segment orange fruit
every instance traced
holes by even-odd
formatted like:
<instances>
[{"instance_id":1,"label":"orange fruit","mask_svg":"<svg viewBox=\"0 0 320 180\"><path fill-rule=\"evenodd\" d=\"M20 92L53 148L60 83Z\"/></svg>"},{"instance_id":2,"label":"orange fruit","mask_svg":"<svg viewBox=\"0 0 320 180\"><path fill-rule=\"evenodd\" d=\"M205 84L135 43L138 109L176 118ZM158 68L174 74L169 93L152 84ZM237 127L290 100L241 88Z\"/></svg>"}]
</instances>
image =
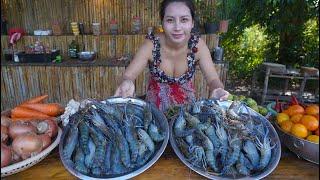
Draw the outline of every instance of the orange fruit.
<instances>
[{"instance_id":1,"label":"orange fruit","mask_svg":"<svg viewBox=\"0 0 320 180\"><path fill-rule=\"evenodd\" d=\"M293 106L289 106L287 110L288 111L288 115L291 116L298 113L303 114L304 114L304 110L305 111L303 107L299 105L291 105Z\"/></svg>"},{"instance_id":2,"label":"orange fruit","mask_svg":"<svg viewBox=\"0 0 320 180\"><path fill-rule=\"evenodd\" d=\"M276 117L277 123L280 125L281 122L289 120L290 118L287 114L283 113L278 113Z\"/></svg>"},{"instance_id":3,"label":"orange fruit","mask_svg":"<svg viewBox=\"0 0 320 180\"><path fill-rule=\"evenodd\" d=\"M319 136L317 135L309 135L306 139L317 144L319 144Z\"/></svg>"},{"instance_id":4,"label":"orange fruit","mask_svg":"<svg viewBox=\"0 0 320 180\"><path fill-rule=\"evenodd\" d=\"M316 118L319 122L319 114L317 114L312 116L316 117Z\"/></svg>"},{"instance_id":5,"label":"orange fruit","mask_svg":"<svg viewBox=\"0 0 320 180\"><path fill-rule=\"evenodd\" d=\"M300 123L304 125L308 130L312 131L316 130L319 126L319 122L314 116L308 115L303 115L303 116L300 121Z\"/></svg>"},{"instance_id":6,"label":"orange fruit","mask_svg":"<svg viewBox=\"0 0 320 180\"><path fill-rule=\"evenodd\" d=\"M285 114L289 115L289 113L288 109L283 110L281 113L285 113Z\"/></svg>"},{"instance_id":7,"label":"orange fruit","mask_svg":"<svg viewBox=\"0 0 320 180\"><path fill-rule=\"evenodd\" d=\"M288 121L283 121L280 125L281 129L284 131L289 133L290 132L292 127L294 123L291 121L286 120Z\"/></svg>"},{"instance_id":8,"label":"orange fruit","mask_svg":"<svg viewBox=\"0 0 320 180\"><path fill-rule=\"evenodd\" d=\"M312 135L312 131L307 130L309 131L307 131L308 136L311 135Z\"/></svg>"},{"instance_id":9,"label":"orange fruit","mask_svg":"<svg viewBox=\"0 0 320 180\"><path fill-rule=\"evenodd\" d=\"M290 132L295 136L300 138L304 138L308 136L308 132L307 128L303 125L299 123L295 123L297 124L293 124L293 125Z\"/></svg>"},{"instance_id":10,"label":"orange fruit","mask_svg":"<svg viewBox=\"0 0 320 180\"><path fill-rule=\"evenodd\" d=\"M319 114L319 106L317 105L310 105L306 107L305 112L306 114L311 115L315 115Z\"/></svg>"},{"instance_id":11,"label":"orange fruit","mask_svg":"<svg viewBox=\"0 0 320 180\"><path fill-rule=\"evenodd\" d=\"M290 117L290 121L294 122L295 123L301 122L300 121L303 116L303 114L295 114Z\"/></svg>"}]
</instances>

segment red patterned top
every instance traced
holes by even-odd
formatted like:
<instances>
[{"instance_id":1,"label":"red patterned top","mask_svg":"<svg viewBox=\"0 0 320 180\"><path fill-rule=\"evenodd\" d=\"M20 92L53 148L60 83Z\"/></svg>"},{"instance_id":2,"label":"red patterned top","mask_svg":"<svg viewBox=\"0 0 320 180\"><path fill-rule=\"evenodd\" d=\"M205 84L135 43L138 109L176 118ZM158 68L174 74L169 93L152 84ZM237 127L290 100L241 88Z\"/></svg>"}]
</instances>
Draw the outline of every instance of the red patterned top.
<instances>
[{"instance_id":1,"label":"red patterned top","mask_svg":"<svg viewBox=\"0 0 320 180\"><path fill-rule=\"evenodd\" d=\"M188 70L183 74L179 77L175 77L167 76L164 71L160 69L160 65L161 61L160 56L160 44L159 37L155 37L153 34L149 34L145 37L152 41L154 46L152 53L153 55L153 62L149 63L150 76L147 94L146 95L146 100L155 104L161 111L166 111L170 106L180 104L185 104L191 102L195 100L195 92L192 80L195 70L196 63L194 54L197 50L196 46L199 40L199 36L192 34L190 40L189 38L188 47L190 51L187 56Z\"/></svg>"}]
</instances>

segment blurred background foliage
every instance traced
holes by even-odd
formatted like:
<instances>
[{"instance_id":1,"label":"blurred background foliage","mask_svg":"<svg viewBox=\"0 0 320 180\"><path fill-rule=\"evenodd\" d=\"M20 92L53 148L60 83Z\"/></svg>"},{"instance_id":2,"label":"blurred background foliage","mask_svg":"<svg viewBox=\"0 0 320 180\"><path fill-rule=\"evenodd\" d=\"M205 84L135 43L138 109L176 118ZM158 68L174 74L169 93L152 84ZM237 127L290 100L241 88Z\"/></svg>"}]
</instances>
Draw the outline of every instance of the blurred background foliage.
<instances>
[{"instance_id":1,"label":"blurred background foliage","mask_svg":"<svg viewBox=\"0 0 320 180\"><path fill-rule=\"evenodd\" d=\"M221 38L220 45L224 48L225 54L225 59L230 63L229 74L232 77L238 77L250 79L255 69L263 62L272 62L284 64L288 67L298 68L302 66L319 67L319 0L225 0L225 3L231 3L233 8L231 12L228 16L230 20L228 33L220 34Z\"/></svg>"}]
</instances>

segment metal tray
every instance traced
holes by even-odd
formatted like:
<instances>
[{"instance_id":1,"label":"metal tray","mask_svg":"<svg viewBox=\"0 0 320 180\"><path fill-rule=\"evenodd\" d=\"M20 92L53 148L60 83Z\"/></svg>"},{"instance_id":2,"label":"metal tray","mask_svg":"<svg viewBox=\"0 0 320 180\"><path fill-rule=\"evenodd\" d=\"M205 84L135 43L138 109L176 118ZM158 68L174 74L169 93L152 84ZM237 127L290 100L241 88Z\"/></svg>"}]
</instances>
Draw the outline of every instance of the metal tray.
<instances>
[{"instance_id":1,"label":"metal tray","mask_svg":"<svg viewBox=\"0 0 320 180\"><path fill-rule=\"evenodd\" d=\"M306 160L316 164L319 164L319 144L314 143L304 139L298 138L290 134L285 132L279 127L277 123L273 122L275 123L273 123L280 137L281 141L289 150L293 152L299 157L301 157Z\"/></svg>"},{"instance_id":2,"label":"metal tray","mask_svg":"<svg viewBox=\"0 0 320 180\"><path fill-rule=\"evenodd\" d=\"M152 112L154 116L159 124L162 131L163 132L165 132L165 137L162 143L155 146L155 152L154 154L144 165L137 169L129 173L122 174L118 175L108 175L100 177L91 177L83 174L77 171L72 167L67 166L66 162L65 161L62 157L62 150L65 139L65 137L69 130L69 126L68 125L64 128L59 146L59 152L60 158L64 166L70 173L78 178L83 179L90 179L94 180L101 179L129 179L134 177L142 173L152 166L160 157L164 151L168 143L169 139L169 127L168 122L166 118L162 112L158 110L155 106L152 105L151 108L152 108ZM146 102L142 100L133 98L123 98L115 97L113 98L109 98L105 100L113 104L124 104L129 100L134 104L140 107L144 107L146 104Z\"/></svg>"},{"instance_id":3,"label":"metal tray","mask_svg":"<svg viewBox=\"0 0 320 180\"><path fill-rule=\"evenodd\" d=\"M278 134L270 122L264 117L250 108L248 106L248 109L253 118L258 119L264 124L264 126L268 128L271 137L271 141L275 144L275 146L272 150L272 156L270 161L267 167L262 172L256 173L249 177L236 177L236 179L261 179L265 177L271 173L276 167L278 164L280 160L281 154L281 145ZM213 175L206 172L194 166L187 161L184 157L184 156L178 147L173 136L173 125L175 120L172 120L169 125L170 133L170 143L174 151L182 162L188 167L197 173L207 178L212 179L230 179L230 177L222 177L218 175ZM217 101L218 105L224 108L228 108L231 105L232 101ZM240 112L246 113L248 113L247 112L246 108L242 108Z\"/></svg>"}]
</instances>

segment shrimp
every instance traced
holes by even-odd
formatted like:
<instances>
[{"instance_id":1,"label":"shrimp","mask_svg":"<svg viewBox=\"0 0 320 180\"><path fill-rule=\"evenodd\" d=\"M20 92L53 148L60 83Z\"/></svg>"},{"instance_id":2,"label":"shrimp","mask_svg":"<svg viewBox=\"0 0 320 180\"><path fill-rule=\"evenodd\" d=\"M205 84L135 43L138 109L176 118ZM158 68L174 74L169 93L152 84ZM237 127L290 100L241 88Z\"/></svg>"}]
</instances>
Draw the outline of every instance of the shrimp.
<instances>
[{"instance_id":1,"label":"shrimp","mask_svg":"<svg viewBox=\"0 0 320 180\"><path fill-rule=\"evenodd\" d=\"M229 107L226 112L226 115L232 119L238 119L236 120L240 119L239 112L240 114L240 109L243 104L239 101L233 101L231 105Z\"/></svg>"},{"instance_id":2,"label":"shrimp","mask_svg":"<svg viewBox=\"0 0 320 180\"><path fill-rule=\"evenodd\" d=\"M237 171L241 174L247 176L251 175L250 174L250 168L246 167L250 165L247 164L250 164L249 160L247 159L246 158L242 152L240 152L240 155L238 160L236 164Z\"/></svg>"},{"instance_id":3,"label":"shrimp","mask_svg":"<svg viewBox=\"0 0 320 180\"><path fill-rule=\"evenodd\" d=\"M111 169L112 173L116 174L120 174L126 172L126 169L121 162L121 158L120 151L117 147L114 147L113 149L112 147L111 163Z\"/></svg>"},{"instance_id":4,"label":"shrimp","mask_svg":"<svg viewBox=\"0 0 320 180\"><path fill-rule=\"evenodd\" d=\"M71 157L75 148L78 143L78 135L79 133L78 128L77 126L73 124L69 124L69 129L68 136L67 136L65 141L65 145L63 149L63 154L65 159L71 159Z\"/></svg>"},{"instance_id":5,"label":"shrimp","mask_svg":"<svg viewBox=\"0 0 320 180\"><path fill-rule=\"evenodd\" d=\"M95 152L94 154L92 166L92 169L96 168L95 172L97 172L97 175L101 174L100 170L96 169L100 167L104 164L104 163L106 151L106 146L107 142L105 139L103 133L93 127L89 129L90 131L90 136L93 140L93 141L96 146Z\"/></svg>"},{"instance_id":6,"label":"shrimp","mask_svg":"<svg viewBox=\"0 0 320 180\"><path fill-rule=\"evenodd\" d=\"M182 137L187 136L191 134L196 130L194 129L185 130L186 128L186 120L183 115L184 114L183 112L183 108L182 106L180 107L180 111L179 115L174 124L174 133L176 137Z\"/></svg>"},{"instance_id":7,"label":"shrimp","mask_svg":"<svg viewBox=\"0 0 320 180\"><path fill-rule=\"evenodd\" d=\"M153 118L151 107L152 106L148 103L147 102L146 106L145 106L143 111L144 115L144 127L145 131L148 131L149 126Z\"/></svg>"},{"instance_id":8,"label":"shrimp","mask_svg":"<svg viewBox=\"0 0 320 180\"><path fill-rule=\"evenodd\" d=\"M87 168L91 168L93 160L93 159L95 152L96 146L92 140L93 139L89 138L88 143L89 152L85 157L85 164Z\"/></svg>"},{"instance_id":9,"label":"shrimp","mask_svg":"<svg viewBox=\"0 0 320 180\"><path fill-rule=\"evenodd\" d=\"M164 135L160 134L160 133L157 126L155 124L151 123L149 126L148 131L148 133L153 141L156 142L160 142L164 140Z\"/></svg>"},{"instance_id":10,"label":"shrimp","mask_svg":"<svg viewBox=\"0 0 320 180\"><path fill-rule=\"evenodd\" d=\"M138 141L136 137L136 131L133 125L132 119L127 116L126 111L126 105L125 108L125 117L123 121L123 132L125 137L128 142L129 148L131 155L131 161L134 162L135 162L138 156L138 150L139 152L138 145Z\"/></svg>"},{"instance_id":11,"label":"shrimp","mask_svg":"<svg viewBox=\"0 0 320 180\"><path fill-rule=\"evenodd\" d=\"M107 145L105 158L104 169L105 174L106 174L110 171L111 165L111 153L113 146L113 145L110 141Z\"/></svg>"},{"instance_id":12,"label":"shrimp","mask_svg":"<svg viewBox=\"0 0 320 180\"><path fill-rule=\"evenodd\" d=\"M256 145L258 149L260 152L260 158L259 165L257 167L258 170L263 170L268 164L271 158L271 154L272 154L271 150L277 145L272 146L272 148L270 144L271 140L272 139L268 138L268 131L269 133L268 127L265 132L265 134L262 142L260 141L258 137L256 137Z\"/></svg>"},{"instance_id":13,"label":"shrimp","mask_svg":"<svg viewBox=\"0 0 320 180\"><path fill-rule=\"evenodd\" d=\"M250 140L246 140L244 143L243 150L246 154L245 155L247 156L251 163L252 163L253 167L257 167L259 163L260 158L259 155L258 151L255 144Z\"/></svg>"},{"instance_id":14,"label":"shrimp","mask_svg":"<svg viewBox=\"0 0 320 180\"><path fill-rule=\"evenodd\" d=\"M189 146L182 138L178 138L177 137L176 142L179 148L182 152L188 161L189 162L194 166L200 167L201 168L206 169L207 164L206 163L205 151L204 150L201 146L193 145Z\"/></svg>"},{"instance_id":15,"label":"shrimp","mask_svg":"<svg viewBox=\"0 0 320 180\"><path fill-rule=\"evenodd\" d=\"M90 151L89 150L88 144L89 136L89 128L82 120L81 122L80 120L79 125L80 138L79 136L80 149L81 147L85 155L89 154Z\"/></svg>"},{"instance_id":16,"label":"shrimp","mask_svg":"<svg viewBox=\"0 0 320 180\"><path fill-rule=\"evenodd\" d=\"M219 148L219 152L221 156L221 161L223 165L224 162L227 154L228 148L228 137L226 132L224 128L217 123L215 124L216 134L220 143Z\"/></svg>"},{"instance_id":17,"label":"shrimp","mask_svg":"<svg viewBox=\"0 0 320 180\"><path fill-rule=\"evenodd\" d=\"M215 154L213 150L213 145L209 138L203 133L199 130L197 131L196 132L196 136L201 140L202 146L203 146L205 150L206 160L210 168L211 168L216 172L220 171L219 170L216 163L216 157L213 155Z\"/></svg>"},{"instance_id":18,"label":"shrimp","mask_svg":"<svg viewBox=\"0 0 320 180\"><path fill-rule=\"evenodd\" d=\"M89 172L85 165L85 156L80 147L77 147L76 152L74 159L75 165L75 169L80 172L84 174L88 174Z\"/></svg>"},{"instance_id":19,"label":"shrimp","mask_svg":"<svg viewBox=\"0 0 320 180\"><path fill-rule=\"evenodd\" d=\"M211 125L206 129L205 128L204 132L208 137L212 143L215 149L219 148L219 140L216 134L216 132L213 126Z\"/></svg>"},{"instance_id":20,"label":"shrimp","mask_svg":"<svg viewBox=\"0 0 320 180\"><path fill-rule=\"evenodd\" d=\"M195 113L200 113L201 111L201 102L199 101L195 102L194 101L192 108L192 113L197 114Z\"/></svg>"},{"instance_id":21,"label":"shrimp","mask_svg":"<svg viewBox=\"0 0 320 180\"><path fill-rule=\"evenodd\" d=\"M155 147L154 143L151 138L146 131L140 128L139 128L137 132L138 134L139 139L143 141L146 145L149 150L153 153L155 151Z\"/></svg>"},{"instance_id":22,"label":"shrimp","mask_svg":"<svg viewBox=\"0 0 320 180\"><path fill-rule=\"evenodd\" d=\"M232 140L229 135L230 146L232 150L228 153L228 157L223 165L224 167L222 171L223 174L231 174L228 172L232 169L229 168L234 165L237 161L239 157L240 153L241 142L239 138L238 139L235 135Z\"/></svg>"}]
</instances>

